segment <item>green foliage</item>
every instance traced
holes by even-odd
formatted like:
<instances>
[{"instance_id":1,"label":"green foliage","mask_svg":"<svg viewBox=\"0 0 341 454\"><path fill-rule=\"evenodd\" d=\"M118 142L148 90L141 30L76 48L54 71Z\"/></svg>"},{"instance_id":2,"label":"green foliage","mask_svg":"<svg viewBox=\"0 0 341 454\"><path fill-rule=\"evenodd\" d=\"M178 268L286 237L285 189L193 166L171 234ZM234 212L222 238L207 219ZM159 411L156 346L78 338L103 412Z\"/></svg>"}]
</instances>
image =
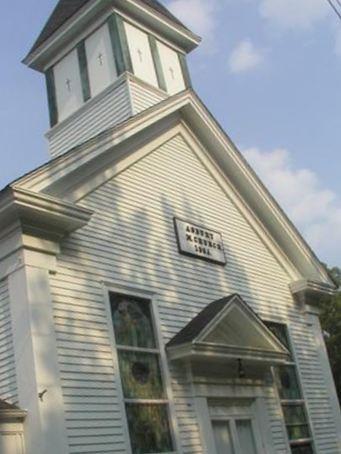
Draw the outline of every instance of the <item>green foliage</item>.
<instances>
[{"instance_id":1,"label":"green foliage","mask_svg":"<svg viewBox=\"0 0 341 454\"><path fill-rule=\"evenodd\" d=\"M325 338L331 364L340 402L341 402L341 291L339 291L331 300L324 303L320 319L323 331L326 333ZM334 281L341 287L341 269L336 267L335 267L329 271Z\"/></svg>"},{"instance_id":2,"label":"green foliage","mask_svg":"<svg viewBox=\"0 0 341 454\"><path fill-rule=\"evenodd\" d=\"M330 270L330 273L335 282L337 283L340 288L341 286L341 269L337 267L335 267Z\"/></svg>"}]
</instances>

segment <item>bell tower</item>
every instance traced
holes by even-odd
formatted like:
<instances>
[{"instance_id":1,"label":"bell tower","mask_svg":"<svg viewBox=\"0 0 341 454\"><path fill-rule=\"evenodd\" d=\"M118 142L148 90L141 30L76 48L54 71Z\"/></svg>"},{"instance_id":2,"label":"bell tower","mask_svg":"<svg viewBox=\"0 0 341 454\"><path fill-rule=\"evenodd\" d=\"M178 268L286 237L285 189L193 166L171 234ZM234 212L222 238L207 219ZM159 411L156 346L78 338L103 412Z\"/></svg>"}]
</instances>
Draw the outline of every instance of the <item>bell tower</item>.
<instances>
[{"instance_id":1,"label":"bell tower","mask_svg":"<svg viewBox=\"0 0 341 454\"><path fill-rule=\"evenodd\" d=\"M94 137L107 129L116 125L162 101L167 98L191 87L191 83L185 56L199 44L200 39L189 30L162 5L156 0L60 0L24 61L28 66L45 74L47 87L51 129L47 133L51 157L56 157Z\"/></svg>"}]
</instances>

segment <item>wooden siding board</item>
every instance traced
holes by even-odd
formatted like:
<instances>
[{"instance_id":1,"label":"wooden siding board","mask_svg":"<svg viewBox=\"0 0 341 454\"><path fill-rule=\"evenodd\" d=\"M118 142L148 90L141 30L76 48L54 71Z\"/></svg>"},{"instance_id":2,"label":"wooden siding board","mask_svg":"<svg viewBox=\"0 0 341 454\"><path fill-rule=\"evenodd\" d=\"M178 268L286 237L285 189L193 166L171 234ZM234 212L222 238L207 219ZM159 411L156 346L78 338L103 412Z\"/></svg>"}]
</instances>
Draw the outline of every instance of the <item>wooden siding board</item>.
<instances>
[{"instance_id":1,"label":"wooden siding board","mask_svg":"<svg viewBox=\"0 0 341 454\"><path fill-rule=\"evenodd\" d=\"M15 361L13 340L11 318L9 293L7 280L2 280L0 283L0 346L0 394L1 398L13 404L17 404L18 401L16 375L16 368Z\"/></svg>"},{"instance_id":2,"label":"wooden siding board","mask_svg":"<svg viewBox=\"0 0 341 454\"><path fill-rule=\"evenodd\" d=\"M50 152L53 157L57 157L76 146L81 144L105 130L118 124L160 102L168 96L145 83L140 83L134 80L121 80L109 87L92 99L77 112L64 122L59 124L56 128L51 130L48 134Z\"/></svg>"},{"instance_id":3,"label":"wooden siding board","mask_svg":"<svg viewBox=\"0 0 341 454\"><path fill-rule=\"evenodd\" d=\"M157 104L167 98L168 95L159 91L152 87L149 87L148 84L140 83L135 80L131 80L130 83L131 96L133 111L134 115L135 115Z\"/></svg>"},{"instance_id":4,"label":"wooden siding board","mask_svg":"<svg viewBox=\"0 0 341 454\"><path fill-rule=\"evenodd\" d=\"M61 374L71 452L118 452L125 452L123 425L121 419L116 379L117 373L113 366L103 292L102 281L111 281L117 285L147 290L158 294L160 323L164 342L173 336L210 302L233 292L239 292L264 320L279 319L290 324L298 362L315 433L319 454L335 451L335 429L332 424L330 407L321 369L309 328L301 311L294 303L288 287L290 278L226 194L219 187L181 137L177 137L92 193L82 201L82 205L97 211L89 225L64 241L57 274L51 277L51 282ZM222 231L229 259L225 268L179 255L176 246L172 220L174 214L196 221ZM193 403L192 390L185 375L175 367L170 366L171 384L182 450L189 454L202 454L198 423ZM287 454L287 442L280 408L274 392L270 388L265 401L271 420L271 431L276 454ZM101 434L96 439L95 432L87 432L86 428L101 426ZM317 430L324 421L328 421L328 430Z\"/></svg>"},{"instance_id":5,"label":"wooden siding board","mask_svg":"<svg viewBox=\"0 0 341 454\"><path fill-rule=\"evenodd\" d=\"M309 324L299 325L295 319L291 326L292 337L294 341L296 358L299 365L299 369L300 377L309 412L311 417L312 429L315 436L315 441L318 452L324 453L331 449L331 452L338 452L339 449L336 437L337 429L334 419L329 395L327 385L324 378L324 372L320 363L318 354L315 348L315 341L311 333ZM328 430L319 431L324 425L328 425Z\"/></svg>"},{"instance_id":6,"label":"wooden siding board","mask_svg":"<svg viewBox=\"0 0 341 454\"><path fill-rule=\"evenodd\" d=\"M55 130L51 130L48 136L49 140L50 153L54 158L60 155L111 127L122 122L132 116L131 104L126 83L124 82L118 85L114 85L88 102L89 104L83 106L82 110L77 112L63 123L59 124Z\"/></svg>"}]
</instances>

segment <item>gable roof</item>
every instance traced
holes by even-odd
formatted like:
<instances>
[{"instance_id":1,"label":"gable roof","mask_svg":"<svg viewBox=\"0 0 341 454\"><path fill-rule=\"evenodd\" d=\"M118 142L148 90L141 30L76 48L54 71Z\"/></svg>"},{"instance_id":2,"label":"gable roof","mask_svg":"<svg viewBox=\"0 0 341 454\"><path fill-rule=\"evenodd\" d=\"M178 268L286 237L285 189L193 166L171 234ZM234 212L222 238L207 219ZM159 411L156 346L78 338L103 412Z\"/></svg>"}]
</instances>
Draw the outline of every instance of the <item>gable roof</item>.
<instances>
[{"instance_id":1,"label":"gable roof","mask_svg":"<svg viewBox=\"0 0 341 454\"><path fill-rule=\"evenodd\" d=\"M165 129L177 124L183 134L188 135L187 139L199 150L203 146L213 160L217 175L223 185L229 184L229 192L262 239L289 274L293 280L307 279L326 285L330 290L335 287L317 257L260 180L242 155L198 97L192 90L186 90L159 103L104 132L15 181L10 187L14 188L18 187L29 191L48 194L53 197L69 200L74 203L115 175L116 163L124 160L124 156L117 152L123 147L131 148L130 142L144 139L143 134L153 134L159 137ZM102 172L98 177L93 178L95 168Z\"/></svg>"},{"instance_id":2,"label":"gable roof","mask_svg":"<svg viewBox=\"0 0 341 454\"><path fill-rule=\"evenodd\" d=\"M172 339L168 342L167 347L171 347L176 346L190 342L193 342L207 325L236 297L239 295L233 294L213 302L207 306L194 318Z\"/></svg>"},{"instance_id":3,"label":"gable roof","mask_svg":"<svg viewBox=\"0 0 341 454\"><path fill-rule=\"evenodd\" d=\"M280 341L267 327L264 323L246 302L237 293L211 303L181 330L167 345L168 353L171 359L191 359L202 357L213 360L219 360L244 359L248 361L253 361L276 364L282 363L288 360L290 355L287 349Z\"/></svg>"},{"instance_id":4,"label":"gable roof","mask_svg":"<svg viewBox=\"0 0 341 454\"><path fill-rule=\"evenodd\" d=\"M68 20L83 7L90 3L91 0L60 0L50 16L43 29L28 54L32 53L36 50L46 41ZM181 22L165 7L157 0L139 0L141 3L154 10L175 24L187 30L189 29Z\"/></svg>"}]
</instances>

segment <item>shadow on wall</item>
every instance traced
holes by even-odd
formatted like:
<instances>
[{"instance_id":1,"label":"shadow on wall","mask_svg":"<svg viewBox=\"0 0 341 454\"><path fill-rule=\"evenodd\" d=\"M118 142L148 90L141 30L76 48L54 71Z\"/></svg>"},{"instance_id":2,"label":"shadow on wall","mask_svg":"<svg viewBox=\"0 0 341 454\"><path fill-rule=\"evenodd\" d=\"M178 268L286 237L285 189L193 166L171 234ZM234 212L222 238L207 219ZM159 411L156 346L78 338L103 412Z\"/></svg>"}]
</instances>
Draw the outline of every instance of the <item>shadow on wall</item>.
<instances>
[{"instance_id":1,"label":"shadow on wall","mask_svg":"<svg viewBox=\"0 0 341 454\"><path fill-rule=\"evenodd\" d=\"M255 233L248 233L250 240L248 244L246 232L252 229L222 191L216 186L193 154L187 153L182 163L182 152L175 150L173 156L167 144L158 151L102 186L81 201L82 205L96 212L88 226L63 241L57 274L50 276L61 383L63 388L64 408L55 408L56 412L65 412L70 448L71 452L82 452L90 446L93 452L125 452L126 434L121 412L122 406L119 390L118 371L114 369L112 354L112 341L109 331L106 302L103 292L103 281L129 288L157 293L161 328L164 344L211 302L232 293L239 293L263 318L274 319L295 316L295 308L290 308L292 302L283 271L277 263L278 276L271 276L261 268L267 259L260 255L268 253L265 245L259 246L260 240ZM228 264L224 267L180 255L177 246L173 222L174 215L223 232ZM179 423L177 434L188 450L198 448L199 431L186 370L170 365L172 380L172 392ZM309 346L300 350L301 362L311 358ZM297 336L305 335L301 320L297 320ZM282 302L287 298L287 306Z\"/></svg>"}]
</instances>

